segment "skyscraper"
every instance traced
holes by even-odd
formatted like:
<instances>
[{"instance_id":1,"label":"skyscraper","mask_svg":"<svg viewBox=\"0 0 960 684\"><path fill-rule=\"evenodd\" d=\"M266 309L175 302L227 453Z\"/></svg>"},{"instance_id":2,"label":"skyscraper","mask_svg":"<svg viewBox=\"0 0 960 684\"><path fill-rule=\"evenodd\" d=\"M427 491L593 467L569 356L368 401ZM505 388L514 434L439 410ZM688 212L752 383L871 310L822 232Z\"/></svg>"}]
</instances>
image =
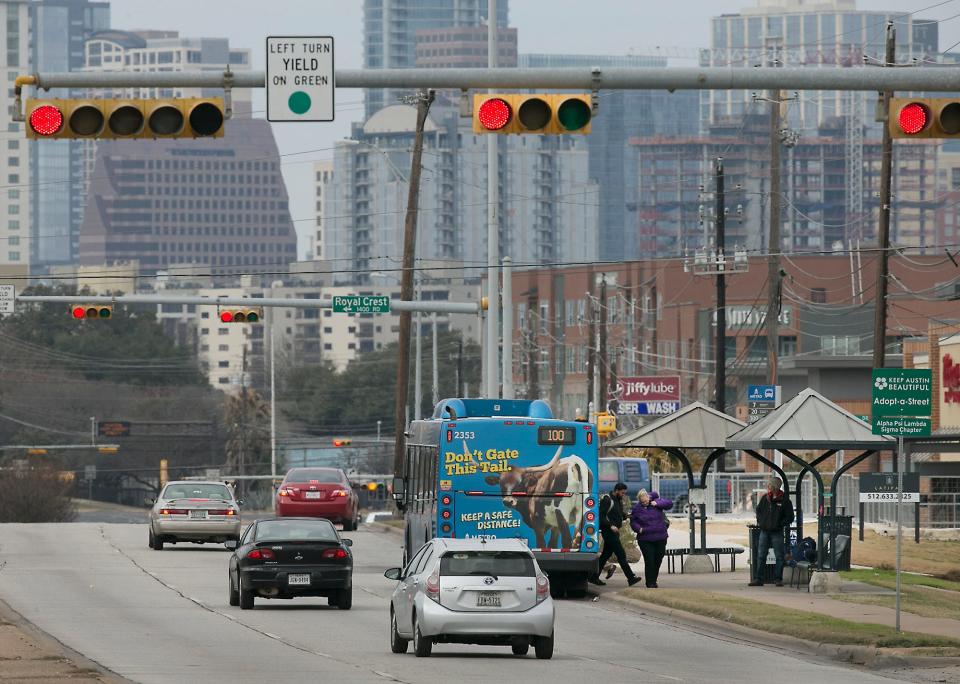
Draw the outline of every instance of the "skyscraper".
<instances>
[{"instance_id":1,"label":"skyscraper","mask_svg":"<svg viewBox=\"0 0 960 684\"><path fill-rule=\"evenodd\" d=\"M440 29L454 27L474 27L486 25L488 0L364 0L364 30L363 65L365 69L402 68L414 68L417 61L417 31L425 29ZM400 95L409 94L405 91L372 88L365 91L365 119L385 106L396 104ZM497 0L497 26L505 28L508 24L508 0Z\"/></svg>"},{"instance_id":2,"label":"skyscraper","mask_svg":"<svg viewBox=\"0 0 960 684\"><path fill-rule=\"evenodd\" d=\"M31 266L34 271L55 264L72 263L75 259L80 225L82 221L85 198L83 190L83 142L76 140L50 140L31 144L31 166L30 181L33 188L31 231L34 237L32 244ZM33 70L41 73L77 71L84 67L84 43L90 34L108 28L110 20L110 3L87 0L41 0L30 5L33 33L32 55ZM82 96L82 90L54 89L41 93L41 97L67 98Z\"/></svg>"},{"instance_id":3,"label":"skyscraper","mask_svg":"<svg viewBox=\"0 0 960 684\"><path fill-rule=\"evenodd\" d=\"M0 25L3 37L3 46L0 50L0 72L9 85L0 89L0 121L5 134L5 154L0 157L0 181L6 188L0 201L0 274L24 275L29 267L30 251L30 157L27 142L23 137L22 123L13 122L12 115L14 105L12 84L17 75L31 73L30 52L29 7L27 2L18 0L1 0L0 5Z\"/></svg>"}]
</instances>

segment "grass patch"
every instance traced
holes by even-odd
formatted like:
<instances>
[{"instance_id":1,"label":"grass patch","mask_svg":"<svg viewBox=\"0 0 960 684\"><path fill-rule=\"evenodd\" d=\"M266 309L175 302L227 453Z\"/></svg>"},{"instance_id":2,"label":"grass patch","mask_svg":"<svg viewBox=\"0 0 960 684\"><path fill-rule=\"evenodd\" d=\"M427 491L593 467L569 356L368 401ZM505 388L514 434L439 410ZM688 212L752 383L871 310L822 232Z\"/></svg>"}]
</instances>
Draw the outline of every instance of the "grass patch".
<instances>
[{"instance_id":1,"label":"grass patch","mask_svg":"<svg viewBox=\"0 0 960 684\"><path fill-rule=\"evenodd\" d=\"M659 589L655 591L631 589L624 592L626 596L642 601L697 614L776 634L791 636L819 643L872 646L880 648L927 648L960 649L960 639L910 632L897 633L892 627L870 623L859 623L806 611L787 611L774 604L713 592Z\"/></svg>"},{"instance_id":2,"label":"grass patch","mask_svg":"<svg viewBox=\"0 0 960 684\"><path fill-rule=\"evenodd\" d=\"M908 572L940 576L956 581L960 578L960 540L921 539L920 545L913 543L913 528L904 528L902 568ZM855 525L853 531L851 564L871 567L894 568L896 561L896 535L883 535L867 529L863 543L858 540L858 531ZM748 547L746 523L707 522L707 532L730 533L730 539ZM815 521L804 521L804 535L817 539L817 526ZM687 528L673 526L670 530Z\"/></svg>"},{"instance_id":3,"label":"grass patch","mask_svg":"<svg viewBox=\"0 0 960 684\"><path fill-rule=\"evenodd\" d=\"M904 573L901 577L901 604L902 610L919 616L960 620L960 593L952 594L944 592L960 592L960 582L956 582L934 577ZM844 579L858 581L893 590L896 586L895 572L883 569L857 570L840 573ZM842 601L864 605L882 606L891 609L895 608L895 595L835 594L830 597Z\"/></svg>"}]
</instances>

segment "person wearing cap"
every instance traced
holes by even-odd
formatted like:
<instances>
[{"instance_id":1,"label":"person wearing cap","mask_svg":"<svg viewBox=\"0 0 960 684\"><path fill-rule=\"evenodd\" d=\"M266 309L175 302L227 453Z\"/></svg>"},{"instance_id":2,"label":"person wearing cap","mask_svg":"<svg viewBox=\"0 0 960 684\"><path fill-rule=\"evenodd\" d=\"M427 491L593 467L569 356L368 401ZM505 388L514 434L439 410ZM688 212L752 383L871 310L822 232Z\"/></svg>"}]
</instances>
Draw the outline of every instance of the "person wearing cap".
<instances>
[{"instance_id":1,"label":"person wearing cap","mask_svg":"<svg viewBox=\"0 0 960 684\"><path fill-rule=\"evenodd\" d=\"M627 490L627 484L618 481L610 494L602 496L599 503L599 525L603 543L603 551L598 562L598 570L588 579L591 583L602 586L606 584L599 576L600 569L604 568L612 555L616 555L618 562L628 581L628 585L632 586L640 581L628 563L625 550L620 539L620 528L624 522L623 508L621 502Z\"/></svg>"},{"instance_id":2,"label":"person wearing cap","mask_svg":"<svg viewBox=\"0 0 960 684\"><path fill-rule=\"evenodd\" d=\"M791 501L782 490L782 480L778 477L770 477L767 482L767 492L760 500L756 508L756 520L759 528L757 562L752 569L752 579L748 586L763 586L763 570L769 549L773 548L775 559L774 578L775 586L783 587L784 548L785 528L793 522L795 515Z\"/></svg>"},{"instance_id":3,"label":"person wearing cap","mask_svg":"<svg viewBox=\"0 0 960 684\"><path fill-rule=\"evenodd\" d=\"M647 588L656 588L659 572L665 552L668 535L668 523L665 512L673 508L673 501L660 497L656 491L649 492L640 488L637 502L631 511L630 520L631 527L637 535L637 543L644 560L646 583Z\"/></svg>"}]
</instances>

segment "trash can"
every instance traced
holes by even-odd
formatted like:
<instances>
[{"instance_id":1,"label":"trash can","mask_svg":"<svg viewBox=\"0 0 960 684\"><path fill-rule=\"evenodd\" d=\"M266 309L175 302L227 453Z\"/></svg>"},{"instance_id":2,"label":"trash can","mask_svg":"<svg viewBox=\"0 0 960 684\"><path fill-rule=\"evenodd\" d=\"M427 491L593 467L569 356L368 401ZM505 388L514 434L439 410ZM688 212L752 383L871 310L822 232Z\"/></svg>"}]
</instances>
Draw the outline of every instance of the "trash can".
<instances>
[{"instance_id":1,"label":"trash can","mask_svg":"<svg viewBox=\"0 0 960 684\"><path fill-rule=\"evenodd\" d=\"M753 569L757 566L758 561L757 557L759 541L760 528L756 525L748 525L749 537L751 581L755 573ZM776 581L775 572L775 556L771 547L767 554L767 558L763 560L763 568L760 576L764 583L772 583Z\"/></svg>"},{"instance_id":2,"label":"trash can","mask_svg":"<svg viewBox=\"0 0 960 684\"><path fill-rule=\"evenodd\" d=\"M823 515L818 521L823 531L823 541L825 550L824 563L827 568L840 571L850 570L851 564L852 530L853 515L837 515L832 517ZM846 536L846 540L836 540L836 544L839 554L831 554L829 544L831 533L831 522L833 526L833 534L835 539ZM836 555L835 559L831 559L830 555Z\"/></svg>"}]
</instances>

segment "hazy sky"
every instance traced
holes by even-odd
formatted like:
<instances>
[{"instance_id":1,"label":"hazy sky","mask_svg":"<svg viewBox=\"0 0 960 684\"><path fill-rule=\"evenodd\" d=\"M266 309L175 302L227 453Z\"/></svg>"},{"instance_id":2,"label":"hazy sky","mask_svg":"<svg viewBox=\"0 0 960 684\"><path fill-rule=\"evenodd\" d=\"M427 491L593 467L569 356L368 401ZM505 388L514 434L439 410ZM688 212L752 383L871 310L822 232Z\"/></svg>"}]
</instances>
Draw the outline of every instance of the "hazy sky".
<instances>
[{"instance_id":1,"label":"hazy sky","mask_svg":"<svg viewBox=\"0 0 960 684\"><path fill-rule=\"evenodd\" d=\"M667 3L654 0L510 0L510 25L518 29L519 52L584 54L662 54L679 57L673 64L695 66L695 61L682 58L690 49L709 46L709 17L755 5L754 0L676 0ZM232 46L252 48L255 69L263 69L266 35L332 35L335 39L335 61L338 68L361 68L362 28L362 0L138 0L111 0L113 27L123 29L143 28L177 30L184 36L229 37ZM295 220L313 216L311 162L332 157L332 141L349 136L350 124L362 117L362 99L360 91L336 89L336 122L274 124L291 201L291 212ZM941 50L960 41L960 0L857 0L860 9L920 12L918 16L944 20L940 30ZM254 93L254 110L264 117L263 90ZM310 229L310 222L301 220L295 224L301 233ZM302 254L306 244L302 242L298 252Z\"/></svg>"}]
</instances>

